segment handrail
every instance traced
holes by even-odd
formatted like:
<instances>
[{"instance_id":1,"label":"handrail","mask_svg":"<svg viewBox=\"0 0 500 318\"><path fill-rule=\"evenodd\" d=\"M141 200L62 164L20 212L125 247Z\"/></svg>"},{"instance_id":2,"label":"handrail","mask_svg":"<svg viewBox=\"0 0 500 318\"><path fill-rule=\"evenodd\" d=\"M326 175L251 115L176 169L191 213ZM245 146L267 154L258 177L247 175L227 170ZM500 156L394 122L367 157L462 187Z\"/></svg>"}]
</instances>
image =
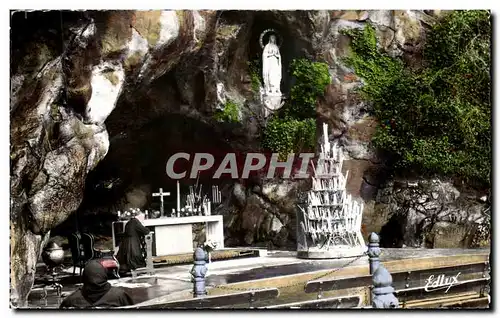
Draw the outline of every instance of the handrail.
<instances>
[{"instance_id":1,"label":"handrail","mask_svg":"<svg viewBox=\"0 0 500 318\"><path fill-rule=\"evenodd\" d=\"M310 281L306 283L305 290L306 293L312 293L320 291L318 290L325 291L350 287L355 287L370 286L372 277L371 275L362 275L364 276L351 277L338 279L338 278ZM470 264L454 266L450 266L433 269L424 269L413 271L400 271L391 273L395 283L399 277L405 275L418 275L422 273L435 272L442 272L448 270L461 271L476 266L484 266L484 262L475 262ZM482 273L482 270L477 270L468 274L477 273Z\"/></svg>"},{"instance_id":2,"label":"handrail","mask_svg":"<svg viewBox=\"0 0 500 318\"><path fill-rule=\"evenodd\" d=\"M157 304L137 307L138 306L130 306L127 308L146 309L178 308L218 308L229 305L235 305L247 303L251 304L260 301L277 298L279 295L279 290L276 288L265 288L267 289L256 290L229 294L200 297L185 300L179 300L166 302L161 304Z\"/></svg>"},{"instance_id":3,"label":"handrail","mask_svg":"<svg viewBox=\"0 0 500 318\"><path fill-rule=\"evenodd\" d=\"M308 304L309 305L323 304L333 302L337 302L338 304L342 304L348 302L352 300L357 300L357 302L354 306L346 307L349 308L359 307L361 304L361 297L357 295L354 296L328 298L316 300L312 300L300 302L296 302L277 305L262 307L264 309L273 309L296 308L302 308L304 305L307 309ZM324 308L329 308L328 306Z\"/></svg>"}]
</instances>

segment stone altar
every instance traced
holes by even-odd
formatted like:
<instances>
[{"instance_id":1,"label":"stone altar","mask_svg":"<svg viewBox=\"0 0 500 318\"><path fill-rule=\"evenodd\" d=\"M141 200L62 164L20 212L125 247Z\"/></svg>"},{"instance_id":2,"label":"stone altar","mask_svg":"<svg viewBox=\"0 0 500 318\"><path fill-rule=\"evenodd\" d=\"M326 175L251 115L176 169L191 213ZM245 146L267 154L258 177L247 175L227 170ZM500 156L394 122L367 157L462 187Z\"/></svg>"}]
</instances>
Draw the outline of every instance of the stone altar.
<instances>
[{"instance_id":1,"label":"stone altar","mask_svg":"<svg viewBox=\"0 0 500 318\"><path fill-rule=\"evenodd\" d=\"M158 256L187 253L192 253L193 248L192 225L196 223L206 223L206 237L207 241L216 242L218 248L224 248L223 219L222 215L210 215L208 216L192 216L176 218L164 218L144 220L143 224L148 228L152 228L155 233L154 248L155 252L153 256Z\"/></svg>"},{"instance_id":2,"label":"stone altar","mask_svg":"<svg viewBox=\"0 0 500 318\"><path fill-rule=\"evenodd\" d=\"M153 256L161 256L188 253L192 253L193 249L192 225L196 223L206 223L206 240L217 243L217 248L224 248L223 219L222 215L210 215L206 216L169 217L168 217L153 219L147 219L142 222L144 226L148 227L154 233L153 248ZM127 221L118 221L113 223L113 228L112 232L113 238L113 245L117 250L118 244L116 237L116 232L121 230L115 228L121 226L123 230Z\"/></svg>"},{"instance_id":3,"label":"stone altar","mask_svg":"<svg viewBox=\"0 0 500 318\"><path fill-rule=\"evenodd\" d=\"M219 215L211 215L211 203L220 204L222 200L221 192L217 186L212 186L211 191L211 199L202 193L202 185L198 184L198 179L196 185L189 187L189 193L185 198L185 205L181 209L181 202L180 185L177 181L177 209L172 209L171 216L165 215L163 197L171 194L168 192L164 192L161 187L157 193L153 193L152 196L160 198L160 211L154 211L150 214L147 210L143 212L137 208L132 208L125 212L118 211L118 215L119 221L112 223L112 238L114 251L117 251L119 245L118 234L123 232L127 223L129 218L140 213L144 213L146 218L141 223L150 229L154 234L152 256L161 256L191 253L193 249L193 244L192 225L198 223L205 223L206 233L206 242L218 248L224 248L223 223L223 217ZM155 215L161 216L158 219Z\"/></svg>"}]
</instances>

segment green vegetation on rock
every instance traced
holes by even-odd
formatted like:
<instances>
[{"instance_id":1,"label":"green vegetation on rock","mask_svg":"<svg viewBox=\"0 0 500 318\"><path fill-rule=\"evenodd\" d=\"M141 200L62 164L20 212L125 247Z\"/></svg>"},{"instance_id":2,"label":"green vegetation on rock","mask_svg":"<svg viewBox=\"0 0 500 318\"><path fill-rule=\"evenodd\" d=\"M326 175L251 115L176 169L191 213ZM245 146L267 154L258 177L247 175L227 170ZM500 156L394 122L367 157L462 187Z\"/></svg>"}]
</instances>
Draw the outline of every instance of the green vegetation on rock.
<instances>
[{"instance_id":1,"label":"green vegetation on rock","mask_svg":"<svg viewBox=\"0 0 500 318\"><path fill-rule=\"evenodd\" d=\"M227 38L228 37L235 35L238 30L239 30L239 26L237 25L219 25L219 27L217 29L217 35Z\"/></svg>"},{"instance_id":2,"label":"green vegetation on rock","mask_svg":"<svg viewBox=\"0 0 500 318\"><path fill-rule=\"evenodd\" d=\"M272 151L280 153L281 160L286 158L289 153L298 153L302 151L310 151L314 150L316 141L316 104L317 98L323 95L326 87L330 82L330 77L327 64L319 62L315 62L305 59L292 60L290 72L296 80L291 90L291 94L290 98L284 106L268 122L263 135L263 147Z\"/></svg>"},{"instance_id":3,"label":"green vegetation on rock","mask_svg":"<svg viewBox=\"0 0 500 318\"><path fill-rule=\"evenodd\" d=\"M303 120L276 117L269 121L266 127L264 138L264 147L280 154L280 159L285 159L289 153L298 153L302 150L307 150L314 149L316 137L316 122L315 118L311 118Z\"/></svg>"},{"instance_id":4,"label":"green vegetation on rock","mask_svg":"<svg viewBox=\"0 0 500 318\"><path fill-rule=\"evenodd\" d=\"M144 56L141 52L137 51L136 51L125 59L124 64L123 63L125 71L130 71L141 62Z\"/></svg>"},{"instance_id":5,"label":"green vegetation on rock","mask_svg":"<svg viewBox=\"0 0 500 318\"><path fill-rule=\"evenodd\" d=\"M238 105L233 101L229 100L225 103L223 110L217 111L215 115L214 116L217 121L224 122L230 122L235 123L240 122L239 109Z\"/></svg>"},{"instance_id":6,"label":"green vegetation on rock","mask_svg":"<svg viewBox=\"0 0 500 318\"><path fill-rule=\"evenodd\" d=\"M261 79L259 74L260 66L260 60L256 59L248 63L249 71L249 73L251 80L252 91L256 94L259 94L259 90L261 86Z\"/></svg>"},{"instance_id":7,"label":"green vegetation on rock","mask_svg":"<svg viewBox=\"0 0 500 318\"><path fill-rule=\"evenodd\" d=\"M135 11L134 27L142 37L146 39L149 47L153 48L157 44L160 37L161 27L161 21L160 23L161 15L162 10L151 10L147 11Z\"/></svg>"},{"instance_id":8,"label":"green vegetation on rock","mask_svg":"<svg viewBox=\"0 0 500 318\"><path fill-rule=\"evenodd\" d=\"M374 146L385 151L393 157L395 168L425 175L441 175L454 177L483 186L490 186L491 158L491 124L490 73L491 59L490 55L491 23L490 12L481 10L470 10L466 11L455 11L447 15L429 31L423 53L422 67L411 67L398 59L392 58L378 50L375 29L369 24L363 29L347 30L343 32L352 37L351 55L345 59L346 64L354 68L356 74L364 80L364 85L358 89L362 97L373 104L373 110L380 123L373 140Z\"/></svg>"},{"instance_id":9,"label":"green vegetation on rock","mask_svg":"<svg viewBox=\"0 0 500 318\"><path fill-rule=\"evenodd\" d=\"M316 116L316 102L319 96L323 96L326 86L330 84L331 80L327 63L315 62L305 59L294 59L291 64L291 74L295 79L295 83L291 89L290 104L286 109L291 116L302 119L311 118Z\"/></svg>"},{"instance_id":10,"label":"green vegetation on rock","mask_svg":"<svg viewBox=\"0 0 500 318\"><path fill-rule=\"evenodd\" d=\"M104 77L110 81L113 86L115 86L119 84L119 79L118 77L113 70L111 70L103 73Z\"/></svg>"}]
</instances>

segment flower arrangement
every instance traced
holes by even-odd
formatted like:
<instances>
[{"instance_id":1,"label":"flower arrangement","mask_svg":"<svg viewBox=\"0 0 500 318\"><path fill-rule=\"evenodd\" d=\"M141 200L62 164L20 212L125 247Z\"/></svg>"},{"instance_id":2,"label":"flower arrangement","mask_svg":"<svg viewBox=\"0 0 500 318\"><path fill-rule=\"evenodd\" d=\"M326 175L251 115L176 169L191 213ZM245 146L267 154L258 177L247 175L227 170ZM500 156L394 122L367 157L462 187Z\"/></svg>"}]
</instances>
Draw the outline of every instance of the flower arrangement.
<instances>
[{"instance_id":1,"label":"flower arrangement","mask_svg":"<svg viewBox=\"0 0 500 318\"><path fill-rule=\"evenodd\" d=\"M205 242L203 246L204 250L207 252L208 258L208 263L211 263L211 252L217 248L217 242L216 242L209 240Z\"/></svg>"},{"instance_id":2,"label":"flower arrangement","mask_svg":"<svg viewBox=\"0 0 500 318\"><path fill-rule=\"evenodd\" d=\"M217 242L211 241L209 240L204 243L204 249L209 253L216 249L217 247Z\"/></svg>"},{"instance_id":3,"label":"flower arrangement","mask_svg":"<svg viewBox=\"0 0 500 318\"><path fill-rule=\"evenodd\" d=\"M119 220L129 220L134 217L143 213L146 218L159 218L160 216L160 211L155 210L151 211L146 210L142 210L138 208L129 208L128 211L117 211L117 215Z\"/></svg>"},{"instance_id":4,"label":"flower arrangement","mask_svg":"<svg viewBox=\"0 0 500 318\"><path fill-rule=\"evenodd\" d=\"M133 217L134 217L142 212L139 208L129 208L129 210L127 211L121 212L123 211L117 211L118 218L121 220L128 220Z\"/></svg>"}]
</instances>

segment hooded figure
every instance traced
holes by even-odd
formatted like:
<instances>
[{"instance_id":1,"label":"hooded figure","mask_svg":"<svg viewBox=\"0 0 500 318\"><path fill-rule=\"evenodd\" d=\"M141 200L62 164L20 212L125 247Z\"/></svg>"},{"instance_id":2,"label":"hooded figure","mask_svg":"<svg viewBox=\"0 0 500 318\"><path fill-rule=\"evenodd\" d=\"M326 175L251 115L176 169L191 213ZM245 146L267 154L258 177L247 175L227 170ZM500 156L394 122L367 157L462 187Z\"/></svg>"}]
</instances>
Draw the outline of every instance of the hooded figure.
<instances>
[{"instance_id":1,"label":"hooded figure","mask_svg":"<svg viewBox=\"0 0 500 318\"><path fill-rule=\"evenodd\" d=\"M150 231L140 222L144 219L144 214L139 214L138 216L128 221L125 227L124 236L119 246L119 249L116 257L120 265L120 271L124 272L147 266L143 253L142 240Z\"/></svg>"},{"instance_id":2,"label":"hooded figure","mask_svg":"<svg viewBox=\"0 0 500 318\"><path fill-rule=\"evenodd\" d=\"M112 287L107 280L107 270L96 260L90 260L84 268L83 277L83 286L64 299L59 308L92 308L99 307L104 308L134 305L132 300L125 290L119 287Z\"/></svg>"}]
</instances>

